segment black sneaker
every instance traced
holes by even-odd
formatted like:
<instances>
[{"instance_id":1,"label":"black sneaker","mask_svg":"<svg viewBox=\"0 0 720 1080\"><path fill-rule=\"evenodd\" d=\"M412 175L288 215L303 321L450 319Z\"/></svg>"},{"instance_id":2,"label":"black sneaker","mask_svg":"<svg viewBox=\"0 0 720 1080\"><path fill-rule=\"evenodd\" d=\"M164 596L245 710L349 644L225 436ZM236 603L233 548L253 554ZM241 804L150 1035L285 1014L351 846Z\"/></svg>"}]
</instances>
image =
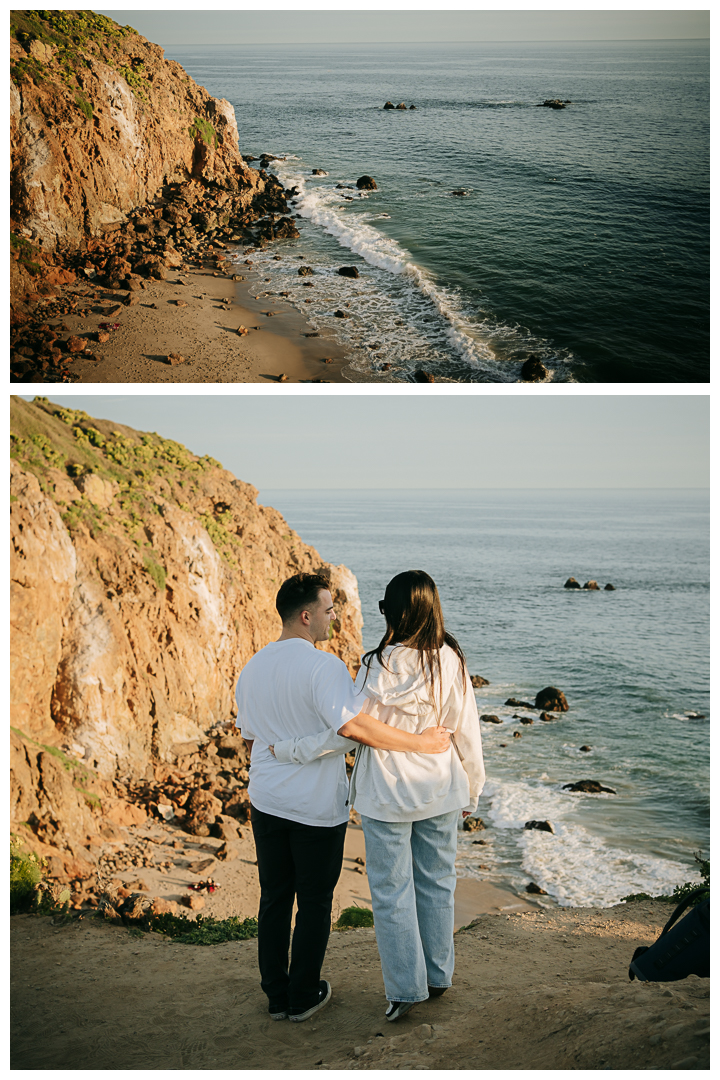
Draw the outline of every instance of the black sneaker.
<instances>
[{"instance_id":1,"label":"black sneaker","mask_svg":"<svg viewBox=\"0 0 720 1080\"><path fill-rule=\"evenodd\" d=\"M400 1001L398 1002L390 1002L389 1006L386 1012L386 1019L391 1022L396 1020L410 1011L410 1010L416 1002L407 1002Z\"/></svg>"},{"instance_id":2,"label":"black sneaker","mask_svg":"<svg viewBox=\"0 0 720 1080\"><path fill-rule=\"evenodd\" d=\"M331 988L330 983L326 980L320 980L319 999L316 1004L302 1011L288 1009L288 1020L295 1022L300 1022L304 1021L321 1009L327 1004L331 997Z\"/></svg>"},{"instance_id":3,"label":"black sneaker","mask_svg":"<svg viewBox=\"0 0 720 1080\"><path fill-rule=\"evenodd\" d=\"M429 997L438 997L445 993L450 987L440 987L428 986Z\"/></svg>"}]
</instances>

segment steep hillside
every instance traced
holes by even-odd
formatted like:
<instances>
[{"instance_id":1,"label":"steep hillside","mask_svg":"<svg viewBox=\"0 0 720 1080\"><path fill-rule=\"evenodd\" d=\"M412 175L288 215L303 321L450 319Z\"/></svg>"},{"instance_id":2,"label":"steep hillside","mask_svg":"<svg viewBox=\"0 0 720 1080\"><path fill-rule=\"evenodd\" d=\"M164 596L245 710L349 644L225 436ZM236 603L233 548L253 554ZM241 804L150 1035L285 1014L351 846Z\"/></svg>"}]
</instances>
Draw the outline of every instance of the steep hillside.
<instances>
[{"instance_id":1,"label":"steep hillside","mask_svg":"<svg viewBox=\"0 0 720 1080\"><path fill-rule=\"evenodd\" d=\"M188 774L211 735L222 741L234 714L234 686L241 668L254 653L280 633L273 599L282 580L296 572L322 570L328 575L338 614L329 648L354 670L360 665L362 621L356 579L346 567L327 566L274 509L256 505L257 491L208 457L198 457L174 441L144 433L36 398L32 404L14 399L11 423L11 686L14 741L13 823L31 822L35 836L51 844L78 843L96 830L98 817L120 799L131 802L145 780L165 781L178 764ZM189 787L213 784L205 775L186 780ZM226 756L243 755L229 744Z\"/></svg>"},{"instance_id":2,"label":"steep hillside","mask_svg":"<svg viewBox=\"0 0 720 1080\"><path fill-rule=\"evenodd\" d=\"M290 218L274 225L274 215L287 212L283 189L275 177L249 167L240 154L235 113L228 101L215 99L188 76L179 64L164 59L163 50L128 27L89 11L17 11L11 13L11 287L15 306L53 293L77 273L92 275L97 271L115 288L132 273L146 276L182 264L181 251L197 249L196 233L204 240L230 235L271 214L261 234L268 237L296 234ZM133 212L150 204L151 211L134 222Z\"/></svg>"}]
</instances>

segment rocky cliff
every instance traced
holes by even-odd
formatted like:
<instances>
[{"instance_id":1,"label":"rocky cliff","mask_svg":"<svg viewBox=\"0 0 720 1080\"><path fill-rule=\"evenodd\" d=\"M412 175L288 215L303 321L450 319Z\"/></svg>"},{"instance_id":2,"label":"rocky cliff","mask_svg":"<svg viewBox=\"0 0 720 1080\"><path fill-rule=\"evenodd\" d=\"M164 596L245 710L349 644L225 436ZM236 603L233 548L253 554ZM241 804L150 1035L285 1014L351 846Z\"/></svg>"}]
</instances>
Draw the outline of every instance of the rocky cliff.
<instances>
[{"instance_id":1,"label":"rocky cliff","mask_svg":"<svg viewBox=\"0 0 720 1080\"><path fill-rule=\"evenodd\" d=\"M240 154L234 110L227 100L218 100L193 81L179 64L164 59L163 50L129 28L89 11L15 11L11 13L11 291L16 306L52 293L78 273L94 274L97 268L115 287L136 269L141 274L183 263L179 252L198 226L203 237L225 227L227 236L266 215L287 212L282 187L274 176L249 167ZM133 214L149 204L152 208L135 229ZM286 219L278 234L295 235L293 223ZM108 255L119 261L106 269ZM263 230L273 238L278 227Z\"/></svg>"},{"instance_id":2,"label":"rocky cliff","mask_svg":"<svg viewBox=\"0 0 720 1080\"><path fill-rule=\"evenodd\" d=\"M362 621L356 579L344 566L327 566L274 509L257 505L257 491L209 457L196 456L178 443L38 399L31 404L14 398L11 423L11 685L13 740L12 824L29 823L33 838L90 859L93 838L106 820L122 826L143 818L159 800L180 810L197 788L206 802L202 827L221 813L239 816L246 799L241 780L219 781L206 761L217 754L243 764L243 746L231 735L236 677L247 660L280 632L273 599L282 580L296 572L321 570L328 575L338 615L327 649L340 656L354 673L360 662Z\"/></svg>"}]
</instances>

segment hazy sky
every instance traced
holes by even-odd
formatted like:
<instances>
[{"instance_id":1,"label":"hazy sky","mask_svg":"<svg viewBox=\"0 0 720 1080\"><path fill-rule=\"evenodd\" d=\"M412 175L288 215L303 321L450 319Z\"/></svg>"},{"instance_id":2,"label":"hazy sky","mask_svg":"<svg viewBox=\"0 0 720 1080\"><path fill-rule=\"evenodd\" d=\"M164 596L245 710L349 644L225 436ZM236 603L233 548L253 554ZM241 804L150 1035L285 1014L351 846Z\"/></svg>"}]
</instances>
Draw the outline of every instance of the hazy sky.
<instances>
[{"instance_id":1,"label":"hazy sky","mask_svg":"<svg viewBox=\"0 0 720 1080\"><path fill-rule=\"evenodd\" d=\"M416 7L399 10L306 10L296 4L287 6L292 10L139 10L121 11L100 9L122 25L131 25L145 37L165 47L176 44L412 42L529 41L709 38L709 10L423 10Z\"/></svg>"},{"instance_id":2,"label":"hazy sky","mask_svg":"<svg viewBox=\"0 0 720 1080\"><path fill-rule=\"evenodd\" d=\"M196 454L210 454L240 478L260 488L486 488L705 487L709 482L709 396L630 395L482 396L351 395L245 395L57 395L64 405L180 441Z\"/></svg>"}]
</instances>

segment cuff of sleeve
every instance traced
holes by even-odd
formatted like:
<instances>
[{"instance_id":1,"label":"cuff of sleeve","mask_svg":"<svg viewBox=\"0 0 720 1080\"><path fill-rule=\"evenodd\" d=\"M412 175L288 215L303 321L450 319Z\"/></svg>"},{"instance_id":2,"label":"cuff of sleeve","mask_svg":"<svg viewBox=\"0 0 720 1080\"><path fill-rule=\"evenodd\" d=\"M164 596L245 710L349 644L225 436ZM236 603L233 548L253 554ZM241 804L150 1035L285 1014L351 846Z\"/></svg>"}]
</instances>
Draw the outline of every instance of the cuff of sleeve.
<instances>
[{"instance_id":1,"label":"cuff of sleeve","mask_svg":"<svg viewBox=\"0 0 720 1080\"><path fill-rule=\"evenodd\" d=\"M471 800L469 804L463 808L463 812L473 815L477 809L479 798L477 796ZM277 752L277 746L276 749Z\"/></svg>"},{"instance_id":2,"label":"cuff of sleeve","mask_svg":"<svg viewBox=\"0 0 720 1080\"><path fill-rule=\"evenodd\" d=\"M294 739L290 739L274 743L274 752L276 760L282 763L293 763L292 752L294 741Z\"/></svg>"}]
</instances>

